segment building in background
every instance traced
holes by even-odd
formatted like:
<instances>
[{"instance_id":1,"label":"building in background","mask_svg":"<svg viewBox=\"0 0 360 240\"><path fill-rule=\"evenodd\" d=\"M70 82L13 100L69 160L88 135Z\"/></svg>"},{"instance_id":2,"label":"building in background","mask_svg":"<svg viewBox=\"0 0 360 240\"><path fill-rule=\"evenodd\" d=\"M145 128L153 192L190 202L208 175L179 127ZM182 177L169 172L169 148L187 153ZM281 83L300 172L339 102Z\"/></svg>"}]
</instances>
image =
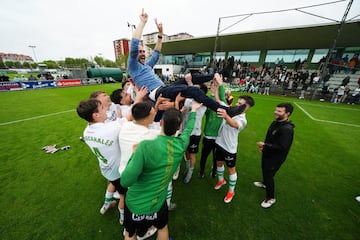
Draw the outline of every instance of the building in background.
<instances>
[{"instance_id":1,"label":"building in background","mask_svg":"<svg viewBox=\"0 0 360 240\"><path fill-rule=\"evenodd\" d=\"M113 43L115 55L115 59L119 59L122 56L128 55L130 46L130 40L125 38L122 39L114 40Z\"/></svg>"},{"instance_id":2,"label":"building in background","mask_svg":"<svg viewBox=\"0 0 360 240\"><path fill-rule=\"evenodd\" d=\"M3 62L10 61L15 62L19 62L23 63L25 62L34 63L34 61L31 56L21 54L7 53L0 52L0 58L1 58Z\"/></svg>"}]
</instances>

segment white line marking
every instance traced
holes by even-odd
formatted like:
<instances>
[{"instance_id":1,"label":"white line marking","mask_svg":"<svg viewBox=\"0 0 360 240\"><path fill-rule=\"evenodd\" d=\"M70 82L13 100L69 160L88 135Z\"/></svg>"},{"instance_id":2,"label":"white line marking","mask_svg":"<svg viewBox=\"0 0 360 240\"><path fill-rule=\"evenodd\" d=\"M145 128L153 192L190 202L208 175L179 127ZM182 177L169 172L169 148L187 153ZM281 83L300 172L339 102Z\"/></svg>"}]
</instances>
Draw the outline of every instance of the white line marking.
<instances>
[{"instance_id":1,"label":"white line marking","mask_svg":"<svg viewBox=\"0 0 360 240\"><path fill-rule=\"evenodd\" d=\"M2 126L16 123L21 122L37 119L56 115L66 113L76 111L74 110L69 110L65 111L54 113L43 115L38 116L24 119L17 120L3 123L0 123L0 126Z\"/></svg>"},{"instance_id":2,"label":"white line marking","mask_svg":"<svg viewBox=\"0 0 360 240\"><path fill-rule=\"evenodd\" d=\"M347 110L356 111L360 111L360 108L351 108L341 107L329 106L325 106L314 104L307 103L303 102L293 102L295 103L299 103L297 104L312 106L324 108L338 109Z\"/></svg>"},{"instance_id":3,"label":"white line marking","mask_svg":"<svg viewBox=\"0 0 360 240\"><path fill-rule=\"evenodd\" d=\"M330 121L326 120L318 119L315 118L304 109L296 102L294 102L297 107L301 110L311 119L315 121L328 123L335 124L350 126L355 127L360 127L360 125L344 123L340 122Z\"/></svg>"}]
</instances>

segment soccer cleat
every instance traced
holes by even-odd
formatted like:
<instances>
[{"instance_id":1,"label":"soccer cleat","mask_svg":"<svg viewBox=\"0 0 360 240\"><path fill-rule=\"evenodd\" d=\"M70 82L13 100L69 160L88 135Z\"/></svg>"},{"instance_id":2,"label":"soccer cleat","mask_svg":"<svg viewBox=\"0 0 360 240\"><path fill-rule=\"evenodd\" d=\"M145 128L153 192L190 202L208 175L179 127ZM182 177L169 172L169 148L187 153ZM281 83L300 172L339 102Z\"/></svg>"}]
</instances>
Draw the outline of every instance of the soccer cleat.
<instances>
[{"instance_id":1,"label":"soccer cleat","mask_svg":"<svg viewBox=\"0 0 360 240\"><path fill-rule=\"evenodd\" d=\"M224 199L225 204L226 203L230 203L232 200L235 194L235 192L228 192Z\"/></svg>"},{"instance_id":2,"label":"soccer cleat","mask_svg":"<svg viewBox=\"0 0 360 240\"><path fill-rule=\"evenodd\" d=\"M101 208L100 211L101 214L105 214L105 213L108 209L113 207L115 206L117 202L114 200L113 200L109 202L105 202Z\"/></svg>"},{"instance_id":3,"label":"soccer cleat","mask_svg":"<svg viewBox=\"0 0 360 240\"><path fill-rule=\"evenodd\" d=\"M190 174L189 171L183 181L185 184L189 183L192 177L192 174Z\"/></svg>"},{"instance_id":4,"label":"soccer cleat","mask_svg":"<svg viewBox=\"0 0 360 240\"><path fill-rule=\"evenodd\" d=\"M270 199L266 199L261 203L261 207L266 208L270 208L276 201L276 199L272 198Z\"/></svg>"},{"instance_id":5,"label":"soccer cleat","mask_svg":"<svg viewBox=\"0 0 360 240\"><path fill-rule=\"evenodd\" d=\"M354 199L356 199L356 201L360 202L360 196L358 196Z\"/></svg>"},{"instance_id":6,"label":"soccer cleat","mask_svg":"<svg viewBox=\"0 0 360 240\"><path fill-rule=\"evenodd\" d=\"M228 107L226 110L227 114L231 117L233 117L242 113L243 113L246 107L246 105L244 104L240 106Z\"/></svg>"},{"instance_id":7,"label":"soccer cleat","mask_svg":"<svg viewBox=\"0 0 360 240\"><path fill-rule=\"evenodd\" d=\"M261 188L266 188L266 186L261 182L254 182L254 184L253 182L254 186Z\"/></svg>"},{"instance_id":8,"label":"soccer cleat","mask_svg":"<svg viewBox=\"0 0 360 240\"><path fill-rule=\"evenodd\" d=\"M205 176L204 172L202 171L200 171L198 176L200 177L198 178L204 178Z\"/></svg>"},{"instance_id":9,"label":"soccer cleat","mask_svg":"<svg viewBox=\"0 0 360 240\"><path fill-rule=\"evenodd\" d=\"M218 181L214 188L216 190L220 189L222 186L226 184L226 180L224 178L222 181Z\"/></svg>"},{"instance_id":10,"label":"soccer cleat","mask_svg":"<svg viewBox=\"0 0 360 240\"><path fill-rule=\"evenodd\" d=\"M140 237L141 236L137 236L137 240L143 240L148 238L152 236L156 233L157 229L158 228L151 226L153 227L150 227L146 233L145 232L144 236Z\"/></svg>"}]
</instances>

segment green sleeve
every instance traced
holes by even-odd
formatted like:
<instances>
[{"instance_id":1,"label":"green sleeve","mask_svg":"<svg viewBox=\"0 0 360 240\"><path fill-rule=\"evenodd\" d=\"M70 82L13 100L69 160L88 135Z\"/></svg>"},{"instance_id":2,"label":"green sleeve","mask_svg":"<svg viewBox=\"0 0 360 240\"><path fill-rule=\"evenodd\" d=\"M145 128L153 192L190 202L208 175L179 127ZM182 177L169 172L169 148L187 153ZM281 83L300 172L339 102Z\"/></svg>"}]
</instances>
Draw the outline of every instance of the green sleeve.
<instances>
[{"instance_id":1,"label":"green sleeve","mask_svg":"<svg viewBox=\"0 0 360 240\"><path fill-rule=\"evenodd\" d=\"M220 85L218 89L219 98L222 102L226 103L225 92L223 85Z\"/></svg>"},{"instance_id":2,"label":"green sleeve","mask_svg":"<svg viewBox=\"0 0 360 240\"><path fill-rule=\"evenodd\" d=\"M130 158L129 162L128 163L121 176L121 185L126 188L129 187L135 183L142 172L143 167L144 163L144 152L143 148L144 142L141 142L138 146L137 148Z\"/></svg>"},{"instance_id":3,"label":"green sleeve","mask_svg":"<svg viewBox=\"0 0 360 240\"><path fill-rule=\"evenodd\" d=\"M189 139L194 127L196 115L196 112L191 112L189 116L188 120L186 124L186 127L181 134L180 137L181 138L184 143L185 141L186 146L186 148L189 143Z\"/></svg>"}]
</instances>

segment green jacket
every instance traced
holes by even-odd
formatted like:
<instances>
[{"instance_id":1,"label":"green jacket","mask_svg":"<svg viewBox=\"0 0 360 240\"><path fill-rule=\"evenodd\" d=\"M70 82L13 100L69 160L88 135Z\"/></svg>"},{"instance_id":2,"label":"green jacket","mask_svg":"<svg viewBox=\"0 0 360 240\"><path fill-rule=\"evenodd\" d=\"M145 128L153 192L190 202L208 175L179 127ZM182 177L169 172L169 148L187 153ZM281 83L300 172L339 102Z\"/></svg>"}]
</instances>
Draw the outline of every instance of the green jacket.
<instances>
[{"instance_id":1,"label":"green jacket","mask_svg":"<svg viewBox=\"0 0 360 240\"><path fill-rule=\"evenodd\" d=\"M172 179L172 177L183 157L183 155L189 143L189 138L194 126L196 113L194 112L190 114L189 120L185 129L179 137L160 135L153 140L145 140L140 143L128 163L121 177L121 186L129 188L126 194L126 205L132 213L139 214L149 214L158 212L166 200L168 184Z\"/></svg>"}]
</instances>

